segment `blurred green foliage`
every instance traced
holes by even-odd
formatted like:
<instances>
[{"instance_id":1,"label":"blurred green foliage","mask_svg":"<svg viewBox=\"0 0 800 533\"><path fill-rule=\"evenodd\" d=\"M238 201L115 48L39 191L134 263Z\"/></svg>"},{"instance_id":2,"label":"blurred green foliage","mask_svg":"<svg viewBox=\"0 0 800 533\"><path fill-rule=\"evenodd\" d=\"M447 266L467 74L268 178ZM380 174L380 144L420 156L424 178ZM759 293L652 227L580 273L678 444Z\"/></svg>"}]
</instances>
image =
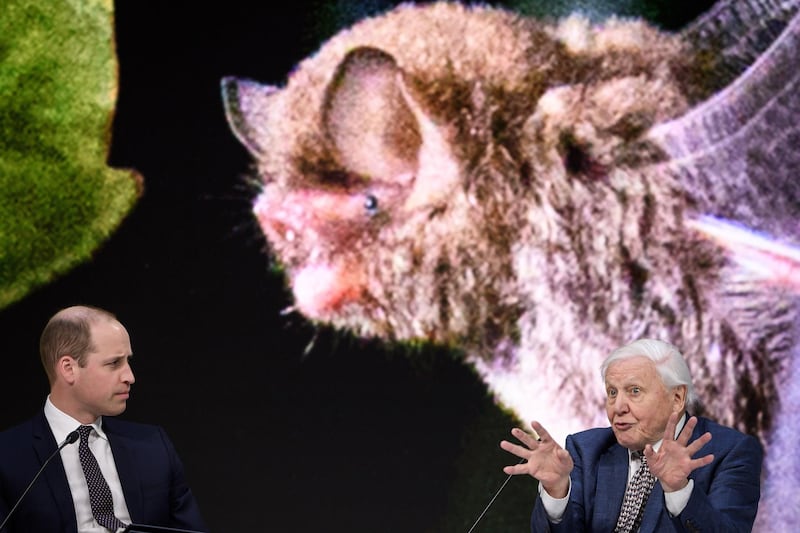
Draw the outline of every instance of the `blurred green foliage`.
<instances>
[{"instance_id":1,"label":"blurred green foliage","mask_svg":"<svg viewBox=\"0 0 800 533\"><path fill-rule=\"evenodd\" d=\"M132 171L110 169L106 164L118 84L113 28L113 5L111 0L3 0L0 22L0 310L87 259L110 236L133 206L141 193L141 178Z\"/></svg>"}]
</instances>

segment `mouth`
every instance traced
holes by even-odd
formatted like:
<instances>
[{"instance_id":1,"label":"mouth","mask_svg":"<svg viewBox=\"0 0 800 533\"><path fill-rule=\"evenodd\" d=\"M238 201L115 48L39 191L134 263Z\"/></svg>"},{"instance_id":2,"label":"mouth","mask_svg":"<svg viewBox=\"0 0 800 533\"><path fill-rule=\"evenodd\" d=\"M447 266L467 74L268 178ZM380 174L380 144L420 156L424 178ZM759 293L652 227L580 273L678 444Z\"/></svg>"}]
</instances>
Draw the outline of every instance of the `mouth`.
<instances>
[{"instance_id":1,"label":"mouth","mask_svg":"<svg viewBox=\"0 0 800 533\"><path fill-rule=\"evenodd\" d=\"M327 318L347 303L351 303L361 299L364 283L358 271L345 262L331 265L327 264L309 265L305 266L293 275L292 284L296 304L301 313L309 317L319 319Z\"/></svg>"}]
</instances>

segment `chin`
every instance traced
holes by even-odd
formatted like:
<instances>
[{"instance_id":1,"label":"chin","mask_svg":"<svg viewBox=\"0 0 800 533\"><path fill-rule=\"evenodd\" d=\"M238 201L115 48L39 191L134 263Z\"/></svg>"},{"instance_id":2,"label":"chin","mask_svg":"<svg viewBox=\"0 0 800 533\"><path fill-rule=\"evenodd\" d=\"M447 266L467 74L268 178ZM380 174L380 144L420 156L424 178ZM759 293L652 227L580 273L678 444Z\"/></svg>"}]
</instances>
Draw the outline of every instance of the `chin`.
<instances>
[{"instance_id":1,"label":"chin","mask_svg":"<svg viewBox=\"0 0 800 533\"><path fill-rule=\"evenodd\" d=\"M614 431L614 433L618 443L622 446L628 449L634 450L638 450L643 449L644 445L642 443L641 447L638 442L633 439L631 439L628 435Z\"/></svg>"}]
</instances>

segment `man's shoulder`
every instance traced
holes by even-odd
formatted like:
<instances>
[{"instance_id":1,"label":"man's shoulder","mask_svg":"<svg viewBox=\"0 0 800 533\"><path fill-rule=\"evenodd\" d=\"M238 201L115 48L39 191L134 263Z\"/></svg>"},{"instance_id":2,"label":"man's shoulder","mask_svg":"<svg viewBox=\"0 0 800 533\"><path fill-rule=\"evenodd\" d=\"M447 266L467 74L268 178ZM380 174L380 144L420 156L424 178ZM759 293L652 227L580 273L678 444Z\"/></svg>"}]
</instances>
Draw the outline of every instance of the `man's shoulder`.
<instances>
[{"instance_id":1,"label":"man's shoulder","mask_svg":"<svg viewBox=\"0 0 800 533\"><path fill-rule=\"evenodd\" d=\"M21 422L18 422L11 426L0 431L0 438L4 437L8 435L12 435L17 434L21 432L30 432L31 427L32 423L32 418Z\"/></svg>"},{"instance_id":2,"label":"man's shoulder","mask_svg":"<svg viewBox=\"0 0 800 533\"><path fill-rule=\"evenodd\" d=\"M45 447L52 445L53 450L56 444L51 435L48 437L52 440L52 444L43 439L46 435L40 430L36 430L36 419L35 417L17 424L0 432L0 464L4 470L7 467L15 468L15 465L22 464L36 446L43 443Z\"/></svg>"},{"instance_id":3,"label":"man's shoulder","mask_svg":"<svg viewBox=\"0 0 800 533\"><path fill-rule=\"evenodd\" d=\"M610 437L614 437L613 430L609 427L597 427L584 430L576 433L572 435L572 438L581 441L588 441L605 440Z\"/></svg>"},{"instance_id":4,"label":"man's shoulder","mask_svg":"<svg viewBox=\"0 0 800 533\"><path fill-rule=\"evenodd\" d=\"M711 446L722 446L727 447L739 445L746 442L748 445L760 447L760 443L756 437L744 433L732 427L721 424L713 420L701 416L697 416L698 424L695 430L696 437L708 431L712 435Z\"/></svg>"},{"instance_id":5,"label":"man's shoulder","mask_svg":"<svg viewBox=\"0 0 800 533\"><path fill-rule=\"evenodd\" d=\"M116 417L103 417L103 427L104 431L115 434L126 436L146 436L159 434L163 433L163 429L158 425L123 419Z\"/></svg>"},{"instance_id":6,"label":"man's shoulder","mask_svg":"<svg viewBox=\"0 0 800 533\"><path fill-rule=\"evenodd\" d=\"M21 440L30 441L33 434L35 425L38 419L38 415L36 416L15 424L7 428L0 431L0 443L2 444L18 442Z\"/></svg>"},{"instance_id":7,"label":"man's shoulder","mask_svg":"<svg viewBox=\"0 0 800 533\"><path fill-rule=\"evenodd\" d=\"M593 469L592 465L596 465L605 457L614 457L614 454L619 453L624 449L620 447L613 432L610 427L588 429L574 434L567 437L566 448L575 460L579 460L583 468Z\"/></svg>"},{"instance_id":8,"label":"man's shoulder","mask_svg":"<svg viewBox=\"0 0 800 533\"><path fill-rule=\"evenodd\" d=\"M571 435L567 439L572 441L575 446L579 448L585 447L600 448L607 448L616 443L616 438L610 426L601 428L593 428L584 430Z\"/></svg>"}]
</instances>

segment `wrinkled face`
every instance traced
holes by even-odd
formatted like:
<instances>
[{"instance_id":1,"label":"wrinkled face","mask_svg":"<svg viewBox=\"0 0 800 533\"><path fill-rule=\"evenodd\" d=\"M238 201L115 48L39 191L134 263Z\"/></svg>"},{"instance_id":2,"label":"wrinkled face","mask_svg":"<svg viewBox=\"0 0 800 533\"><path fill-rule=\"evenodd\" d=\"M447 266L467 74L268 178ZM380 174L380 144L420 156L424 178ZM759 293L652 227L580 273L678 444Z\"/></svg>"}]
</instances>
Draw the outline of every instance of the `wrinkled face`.
<instances>
[{"instance_id":1,"label":"wrinkled face","mask_svg":"<svg viewBox=\"0 0 800 533\"><path fill-rule=\"evenodd\" d=\"M685 390L683 386L668 389L664 384L651 360L643 356L613 362L606 371L607 415L618 442L626 448L633 450L642 450L646 444L653 444L662 438L670 415L674 412L682 412L684 406Z\"/></svg>"},{"instance_id":2,"label":"wrinkled face","mask_svg":"<svg viewBox=\"0 0 800 533\"><path fill-rule=\"evenodd\" d=\"M91 325L91 336L94 349L87 354L85 366L74 365L74 381L72 389L77 411L75 417L86 424L102 415L111 416L121 414L125 409L131 386L135 380L130 364L132 352L129 336L124 327L117 321L100 320Z\"/></svg>"}]
</instances>

